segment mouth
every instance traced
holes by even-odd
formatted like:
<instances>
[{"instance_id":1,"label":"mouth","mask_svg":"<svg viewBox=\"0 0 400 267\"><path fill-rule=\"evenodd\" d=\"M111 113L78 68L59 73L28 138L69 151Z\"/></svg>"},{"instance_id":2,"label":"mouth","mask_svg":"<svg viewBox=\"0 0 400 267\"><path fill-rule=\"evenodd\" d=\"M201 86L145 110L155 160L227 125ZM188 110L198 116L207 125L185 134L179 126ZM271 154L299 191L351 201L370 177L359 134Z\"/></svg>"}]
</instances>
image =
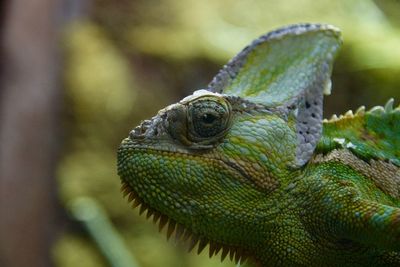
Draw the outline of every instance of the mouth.
<instances>
[{"instance_id":1,"label":"mouth","mask_svg":"<svg viewBox=\"0 0 400 267\"><path fill-rule=\"evenodd\" d=\"M166 236L168 241L172 237L174 237L176 242L182 242L188 247L188 252L195 251L199 254L209 245L208 253L209 257L217 256L220 252L220 258L222 263L229 255L230 260L236 263L243 263L248 260L250 255L243 249L235 246L231 246L212 241L205 237L192 232L191 230L164 214L150 206L139 196L127 182L122 181L121 191L131 205L135 209L139 209L139 214L144 216L145 211L146 213L145 217L157 225L160 232L166 228ZM196 246L198 250L195 250Z\"/></svg>"}]
</instances>

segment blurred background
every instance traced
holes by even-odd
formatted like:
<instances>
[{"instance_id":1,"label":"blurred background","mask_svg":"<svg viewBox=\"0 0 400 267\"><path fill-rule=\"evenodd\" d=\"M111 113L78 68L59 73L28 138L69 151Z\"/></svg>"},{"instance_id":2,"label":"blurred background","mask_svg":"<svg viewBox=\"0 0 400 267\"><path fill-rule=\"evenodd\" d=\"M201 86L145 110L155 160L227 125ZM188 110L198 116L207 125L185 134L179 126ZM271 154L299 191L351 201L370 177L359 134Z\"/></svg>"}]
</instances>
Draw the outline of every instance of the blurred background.
<instances>
[{"instance_id":1,"label":"blurred background","mask_svg":"<svg viewBox=\"0 0 400 267\"><path fill-rule=\"evenodd\" d=\"M0 266L9 267L39 266L82 267L130 266L134 267L179 266L185 267L236 266L228 260L221 264L218 258L208 259L208 253L204 252L199 256L185 252L185 246L165 239L165 234L159 234L156 226L130 208L120 192L120 183L116 173L116 153L119 143L140 120L150 117L163 107L176 101L197 89L205 87L223 64L256 37L279 26L300 22L323 22L336 25L343 30L344 46L334 68L332 96L326 98L325 117L364 105L369 108L375 105L383 105L392 96L398 106L400 98L400 1L396 0L289 0L279 1L255 0L239 1L217 0L118 0L6 0L1 2L0 19L1 51L0 84Z\"/></svg>"}]
</instances>

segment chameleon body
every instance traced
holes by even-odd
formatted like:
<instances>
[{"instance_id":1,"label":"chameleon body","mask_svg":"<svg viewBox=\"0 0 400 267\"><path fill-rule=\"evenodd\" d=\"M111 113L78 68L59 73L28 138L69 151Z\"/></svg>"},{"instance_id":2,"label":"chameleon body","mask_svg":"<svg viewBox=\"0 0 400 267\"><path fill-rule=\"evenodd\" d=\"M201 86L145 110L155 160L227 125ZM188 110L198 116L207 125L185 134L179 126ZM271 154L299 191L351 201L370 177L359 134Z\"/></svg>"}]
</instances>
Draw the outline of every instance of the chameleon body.
<instances>
[{"instance_id":1,"label":"chameleon body","mask_svg":"<svg viewBox=\"0 0 400 267\"><path fill-rule=\"evenodd\" d=\"M173 234L201 252L208 244L210 257L217 254L242 262L247 259L256 266L400 266L400 108L393 108L393 99L383 107L376 107L368 111L362 107L354 114L350 111L339 118L335 116L329 121L322 119L323 94L330 94L330 77L333 61L341 44L340 31L333 26L316 24L300 24L279 29L265 35L254 41L228 63L204 90L199 90L177 103L160 110L157 115L133 129L128 138L123 140L118 152L118 172L123 184L122 189L134 206L140 206L140 213L146 211L161 228L167 225L167 238Z\"/></svg>"}]
</instances>

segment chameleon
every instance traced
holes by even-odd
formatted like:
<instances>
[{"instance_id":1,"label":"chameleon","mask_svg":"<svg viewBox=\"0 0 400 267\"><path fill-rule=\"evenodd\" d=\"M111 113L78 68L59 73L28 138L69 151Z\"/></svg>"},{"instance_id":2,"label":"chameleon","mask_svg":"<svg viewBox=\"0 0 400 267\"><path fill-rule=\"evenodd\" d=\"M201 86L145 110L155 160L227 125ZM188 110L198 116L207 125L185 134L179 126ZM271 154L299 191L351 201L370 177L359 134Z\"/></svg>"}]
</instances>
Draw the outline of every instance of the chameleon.
<instances>
[{"instance_id":1,"label":"chameleon","mask_svg":"<svg viewBox=\"0 0 400 267\"><path fill-rule=\"evenodd\" d=\"M349 111L339 117L335 115L329 120L323 118L323 97L331 93L331 74L334 62L342 43L340 30L333 26L324 24L295 24L272 31L255 40L226 64L206 87L161 110L153 117L133 129L120 145L117 158L117 168L122 184L122 191L134 207L140 207L139 214L144 213L166 231L167 239L172 236L189 244L189 250L197 248L198 253L208 246L209 257L220 255L222 261L228 256L232 261L258 266L400 266L400 107L393 108L393 98L384 105L367 110L362 106L355 112Z\"/></svg>"}]
</instances>

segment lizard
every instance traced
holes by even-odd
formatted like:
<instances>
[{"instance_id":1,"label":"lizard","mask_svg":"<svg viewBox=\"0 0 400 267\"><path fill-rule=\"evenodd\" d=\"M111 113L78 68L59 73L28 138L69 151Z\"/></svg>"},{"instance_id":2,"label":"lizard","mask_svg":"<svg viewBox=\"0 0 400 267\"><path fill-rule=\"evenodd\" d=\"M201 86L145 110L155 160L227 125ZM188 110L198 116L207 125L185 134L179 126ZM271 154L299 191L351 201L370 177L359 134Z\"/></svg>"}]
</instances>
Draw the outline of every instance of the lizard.
<instances>
[{"instance_id":1,"label":"lizard","mask_svg":"<svg viewBox=\"0 0 400 267\"><path fill-rule=\"evenodd\" d=\"M122 142L118 150L117 167L122 184L121 190L134 207L140 207L139 214L144 213L159 225L160 230L166 227L167 239L172 236L189 243L189 251L196 247L199 254L208 245L210 257L220 254L222 261L227 257L237 262L246 262L252 266L400 266L400 106L393 109L393 98L384 107L378 106L368 110L361 106L356 112L349 111L339 117L335 115L329 120L323 119L323 97L331 93L331 74L334 60L342 44L341 31L332 25L304 23L287 26L268 33L255 40L226 64L206 87L161 110L153 117L134 128Z\"/></svg>"}]
</instances>

